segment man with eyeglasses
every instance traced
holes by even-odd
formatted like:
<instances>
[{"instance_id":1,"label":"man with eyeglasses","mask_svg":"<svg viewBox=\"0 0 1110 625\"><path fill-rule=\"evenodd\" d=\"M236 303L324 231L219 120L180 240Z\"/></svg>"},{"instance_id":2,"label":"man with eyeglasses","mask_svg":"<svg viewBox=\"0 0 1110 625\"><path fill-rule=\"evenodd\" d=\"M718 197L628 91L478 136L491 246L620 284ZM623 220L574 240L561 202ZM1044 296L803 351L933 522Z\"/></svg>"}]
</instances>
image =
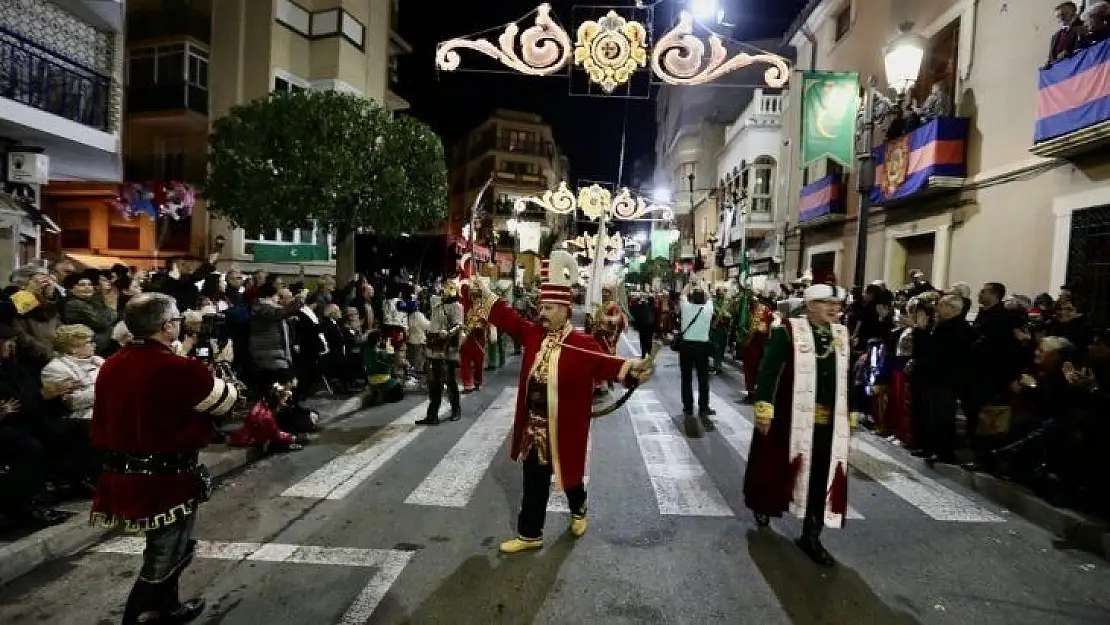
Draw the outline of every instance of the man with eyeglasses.
<instances>
[{"instance_id":1,"label":"man with eyeglasses","mask_svg":"<svg viewBox=\"0 0 1110 625\"><path fill-rule=\"evenodd\" d=\"M141 569L127 602L123 617L124 625L148 622L187 623L197 618L206 607L202 597L183 602L179 598L179 578L193 557L196 545L193 533L198 506L210 497L212 488L210 473L199 461L199 451L211 441L213 420L229 413L240 399L236 387L214 377L203 361L176 356L170 346L180 335L182 318L172 297L158 293L144 293L127 302L123 318L134 339L104 364L97 379L91 429L92 443L105 452L104 471L99 479L91 517L92 523L130 533L142 533L147 541Z\"/></svg>"}]
</instances>

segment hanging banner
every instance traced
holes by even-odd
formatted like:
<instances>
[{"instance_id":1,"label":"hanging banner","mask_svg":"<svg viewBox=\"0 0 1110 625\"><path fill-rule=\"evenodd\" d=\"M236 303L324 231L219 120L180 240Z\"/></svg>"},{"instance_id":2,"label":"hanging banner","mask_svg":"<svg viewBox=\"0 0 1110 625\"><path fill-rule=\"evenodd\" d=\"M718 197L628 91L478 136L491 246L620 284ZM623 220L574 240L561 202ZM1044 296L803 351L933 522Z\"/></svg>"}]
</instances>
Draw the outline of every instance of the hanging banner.
<instances>
[{"instance_id":1,"label":"hanging banner","mask_svg":"<svg viewBox=\"0 0 1110 625\"><path fill-rule=\"evenodd\" d=\"M651 231L650 239L651 249L651 258L657 258L670 259L670 250L672 242L672 234L670 230L662 229Z\"/></svg>"},{"instance_id":2,"label":"hanging banner","mask_svg":"<svg viewBox=\"0 0 1110 625\"><path fill-rule=\"evenodd\" d=\"M824 158L828 158L846 167L853 167L855 142L856 122L859 103L859 73L831 72L802 72L801 154L800 167L804 168Z\"/></svg>"}]
</instances>

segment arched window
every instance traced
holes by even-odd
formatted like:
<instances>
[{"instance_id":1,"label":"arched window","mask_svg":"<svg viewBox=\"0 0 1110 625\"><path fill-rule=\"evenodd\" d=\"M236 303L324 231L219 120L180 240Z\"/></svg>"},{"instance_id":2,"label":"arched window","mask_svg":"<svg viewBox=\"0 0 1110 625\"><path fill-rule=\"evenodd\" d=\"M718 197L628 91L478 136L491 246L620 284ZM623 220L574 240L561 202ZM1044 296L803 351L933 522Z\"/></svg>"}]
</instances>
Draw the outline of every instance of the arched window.
<instances>
[{"instance_id":1,"label":"arched window","mask_svg":"<svg viewBox=\"0 0 1110 625\"><path fill-rule=\"evenodd\" d=\"M774 183L776 171L776 161L770 156L760 156L754 160L750 167L751 175L748 176L750 205L752 214L765 215L768 219L773 213L773 201Z\"/></svg>"}]
</instances>

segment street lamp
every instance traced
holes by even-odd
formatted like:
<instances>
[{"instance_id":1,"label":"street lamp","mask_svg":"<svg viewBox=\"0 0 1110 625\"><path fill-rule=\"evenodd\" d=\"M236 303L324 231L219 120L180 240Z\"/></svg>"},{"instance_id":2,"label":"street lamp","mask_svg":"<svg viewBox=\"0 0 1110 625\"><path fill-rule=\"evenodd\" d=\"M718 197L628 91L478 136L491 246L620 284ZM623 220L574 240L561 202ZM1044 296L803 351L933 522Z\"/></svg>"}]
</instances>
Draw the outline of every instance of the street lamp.
<instances>
[{"instance_id":1,"label":"street lamp","mask_svg":"<svg viewBox=\"0 0 1110 625\"><path fill-rule=\"evenodd\" d=\"M906 93L917 82L927 43L925 38L912 32L913 22L903 22L899 28L900 33L883 48L884 62L887 81L897 98L892 104L881 94L876 92L874 76L869 79L864 91L863 114L863 127L859 130L865 136L865 145L858 155L859 165L858 190L860 198L857 220L856 251L853 286L862 286L866 279L866 264L871 196L875 175L875 164L872 152L875 126L892 113L901 111ZM877 116L874 110L875 97L885 100L887 105Z\"/></svg>"},{"instance_id":2,"label":"street lamp","mask_svg":"<svg viewBox=\"0 0 1110 625\"><path fill-rule=\"evenodd\" d=\"M654 189L652 193L652 200L661 204L669 204L672 200L672 195L669 189L660 187Z\"/></svg>"},{"instance_id":3,"label":"street lamp","mask_svg":"<svg viewBox=\"0 0 1110 625\"><path fill-rule=\"evenodd\" d=\"M704 21L718 18L719 9L717 0L689 0L688 7L695 20Z\"/></svg>"}]
</instances>

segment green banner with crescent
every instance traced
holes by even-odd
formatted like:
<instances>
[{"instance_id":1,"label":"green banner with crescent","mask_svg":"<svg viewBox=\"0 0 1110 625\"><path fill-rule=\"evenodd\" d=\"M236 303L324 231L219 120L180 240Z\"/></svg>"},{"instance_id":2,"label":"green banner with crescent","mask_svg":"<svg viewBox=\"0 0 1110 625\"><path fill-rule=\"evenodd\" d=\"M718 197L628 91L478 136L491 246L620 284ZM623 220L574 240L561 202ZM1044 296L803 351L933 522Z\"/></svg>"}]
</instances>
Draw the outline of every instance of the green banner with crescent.
<instances>
[{"instance_id":1,"label":"green banner with crescent","mask_svg":"<svg viewBox=\"0 0 1110 625\"><path fill-rule=\"evenodd\" d=\"M859 73L815 71L802 73L801 155L799 167L804 168L823 158L828 158L846 167L853 167L856 129L856 120L859 102Z\"/></svg>"}]
</instances>

